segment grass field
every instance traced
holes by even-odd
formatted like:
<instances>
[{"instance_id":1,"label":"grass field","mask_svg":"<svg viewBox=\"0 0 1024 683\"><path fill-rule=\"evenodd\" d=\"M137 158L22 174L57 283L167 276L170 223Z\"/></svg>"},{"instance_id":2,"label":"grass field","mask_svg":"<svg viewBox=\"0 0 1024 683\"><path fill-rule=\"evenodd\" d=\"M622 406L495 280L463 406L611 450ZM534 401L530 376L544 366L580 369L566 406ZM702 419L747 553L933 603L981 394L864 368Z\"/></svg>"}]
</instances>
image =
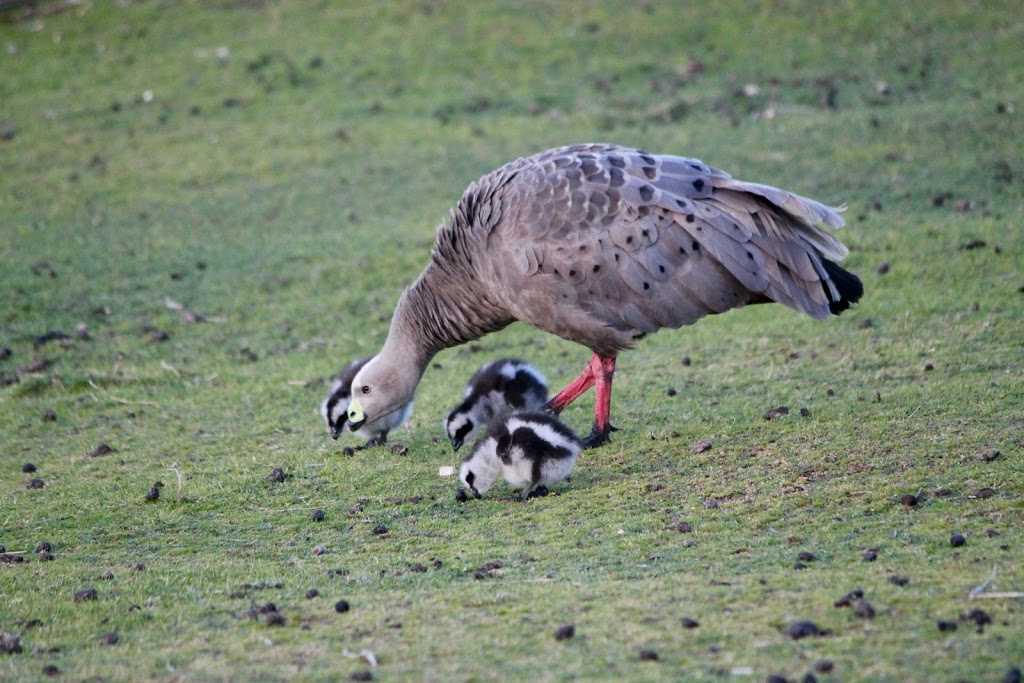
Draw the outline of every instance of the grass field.
<instances>
[{"instance_id":1,"label":"grass field","mask_svg":"<svg viewBox=\"0 0 1024 683\"><path fill-rule=\"evenodd\" d=\"M0 28L0 540L0 680L169 681L249 680L1011 681L1024 663L1024 472L1024 67L1024 17L1012 2L501 2L117 2L94 0L7 9ZM620 358L613 409L615 441L586 455L552 495L521 504L502 486L484 500L459 504L438 467L457 464L440 426L474 369L490 358L518 354L539 366L557 389L577 374L590 352L521 325L439 355L423 379L410 425L391 435L408 453L380 447L346 457L316 414L329 376L382 344L395 300L427 261L434 230L471 180L511 159L556 145L597 140L698 157L743 179L768 182L848 209L843 238L867 293L855 310L822 324L778 306L751 307L653 336ZM590 395L563 414L576 429L590 429ZM822 635L792 638L798 621L813 621ZM762 414L784 404L791 414L769 422ZM166 484L156 502L145 495L157 479ZM556 641L555 630L569 624L575 637ZM856 588L863 601L833 606ZM288 475L282 484L266 479L277 466Z\"/></svg>"}]
</instances>

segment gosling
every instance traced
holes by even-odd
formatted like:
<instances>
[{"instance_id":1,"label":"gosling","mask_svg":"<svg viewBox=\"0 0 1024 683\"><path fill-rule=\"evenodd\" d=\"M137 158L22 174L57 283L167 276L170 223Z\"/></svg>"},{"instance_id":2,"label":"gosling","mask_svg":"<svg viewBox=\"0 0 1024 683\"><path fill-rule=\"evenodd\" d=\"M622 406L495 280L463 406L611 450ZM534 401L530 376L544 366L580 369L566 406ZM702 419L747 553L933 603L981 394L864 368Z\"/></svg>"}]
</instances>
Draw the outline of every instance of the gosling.
<instances>
[{"instance_id":1,"label":"gosling","mask_svg":"<svg viewBox=\"0 0 1024 683\"><path fill-rule=\"evenodd\" d=\"M461 403L448 414L445 423L446 433L455 452L479 430L485 430L491 421L512 411L532 411L540 409L548 400L548 387L546 379L540 372L522 360L509 358L489 362L476 371L469 381Z\"/></svg>"},{"instance_id":2,"label":"gosling","mask_svg":"<svg viewBox=\"0 0 1024 683\"><path fill-rule=\"evenodd\" d=\"M486 493L500 476L511 486L520 489L520 498L525 499L543 487L568 477L583 447L582 441L572 430L553 415L543 412L514 412L492 423L486 434L474 444L472 451L463 462L460 469L460 479L477 499Z\"/></svg>"}]
</instances>

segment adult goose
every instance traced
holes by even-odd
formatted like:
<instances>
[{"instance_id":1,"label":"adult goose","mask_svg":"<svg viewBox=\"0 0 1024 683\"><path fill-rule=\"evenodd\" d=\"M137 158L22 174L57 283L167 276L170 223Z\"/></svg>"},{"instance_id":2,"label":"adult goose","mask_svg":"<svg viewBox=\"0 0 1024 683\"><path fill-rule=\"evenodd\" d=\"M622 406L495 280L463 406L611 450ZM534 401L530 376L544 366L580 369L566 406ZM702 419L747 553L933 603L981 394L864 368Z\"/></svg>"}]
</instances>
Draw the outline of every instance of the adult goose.
<instances>
[{"instance_id":1,"label":"adult goose","mask_svg":"<svg viewBox=\"0 0 1024 683\"><path fill-rule=\"evenodd\" d=\"M845 223L833 208L778 188L741 181L696 159L656 154L607 144L585 144L553 149L510 162L471 184L451 213L450 222L438 228L429 264L398 301L384 347L355 377L348 412L352 430L408 404L430 360L437 352L501 329L518 320L589 348L593 355L579 376L546 405L556 415L592 386L596 387L594 425L586 444L592 447L609 440L612 381L617 354L641 337L664 327L677 328L746 304L776 301L820 320L843 311L863 295L861 280L835 263L846 256L847 248L823 228L839 228Z\"/></svg>"}]
</instances>

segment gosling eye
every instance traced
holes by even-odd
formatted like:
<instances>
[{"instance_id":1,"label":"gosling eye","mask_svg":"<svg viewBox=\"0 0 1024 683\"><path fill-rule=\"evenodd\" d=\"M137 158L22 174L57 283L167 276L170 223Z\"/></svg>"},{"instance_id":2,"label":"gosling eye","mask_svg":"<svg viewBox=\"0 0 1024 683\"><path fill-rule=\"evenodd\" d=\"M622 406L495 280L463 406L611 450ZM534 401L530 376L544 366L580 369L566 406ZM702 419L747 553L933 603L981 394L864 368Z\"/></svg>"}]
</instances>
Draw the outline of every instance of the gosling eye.
<instances>
[{"instance_id":1,"label":"gosling eye","mask_svg":"<svg viewBox=\"0 0 1024 683\"><path fill-rule=\"evenodd\" d=\"M370 393L371 389L368 385L363 385L361 388L361 392L365 395Z\"/></svg>"}]
</instances>

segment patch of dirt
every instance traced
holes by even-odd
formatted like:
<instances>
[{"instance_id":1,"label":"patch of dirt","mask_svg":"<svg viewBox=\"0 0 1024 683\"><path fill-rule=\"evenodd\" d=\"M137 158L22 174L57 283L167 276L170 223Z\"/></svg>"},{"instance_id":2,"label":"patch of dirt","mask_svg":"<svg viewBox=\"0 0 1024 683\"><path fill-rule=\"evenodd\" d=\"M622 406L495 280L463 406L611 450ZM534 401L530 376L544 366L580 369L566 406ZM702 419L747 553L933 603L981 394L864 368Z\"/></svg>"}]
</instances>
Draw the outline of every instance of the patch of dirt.
<instances>
[{"instance_id":1,"label":"patch of dirt","mask_svg":"<svg viewBox=\"0 0 1024 683\"><path fill-rule=\"evenodd\" d=\"M697 454L705 452L709 450L713 447L713 442L707 439L704 439L693 442L690 447L692 453Z\"/></svg>"}]
</instances>

